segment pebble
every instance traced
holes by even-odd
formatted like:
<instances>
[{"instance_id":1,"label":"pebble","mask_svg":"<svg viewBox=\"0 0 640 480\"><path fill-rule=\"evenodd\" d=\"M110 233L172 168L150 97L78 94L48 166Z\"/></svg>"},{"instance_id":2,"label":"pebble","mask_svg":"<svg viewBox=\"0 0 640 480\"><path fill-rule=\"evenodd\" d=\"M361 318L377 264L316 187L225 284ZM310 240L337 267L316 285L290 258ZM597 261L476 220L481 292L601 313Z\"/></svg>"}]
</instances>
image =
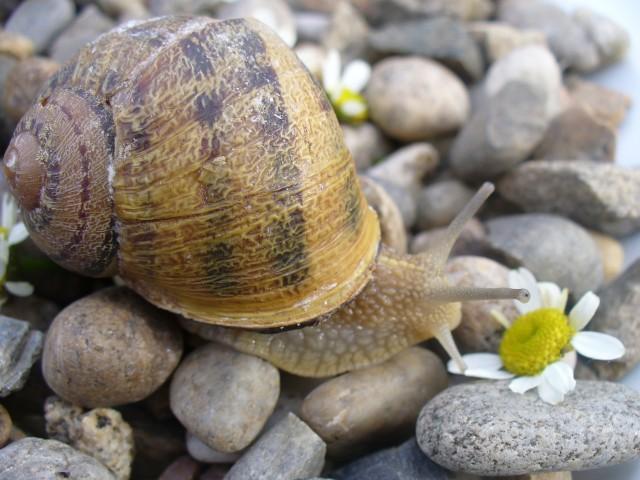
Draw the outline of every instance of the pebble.
<instances>
[{"instance_id":1,"label":"pebble","mask_svg":"<svg viewBox=\"0 0 640 480\"><path fill-rule=\"evenodd\" d=\"M294 18L299 42L310 42L314 44L320 43L329 28L330 18L328 14L320 12L310 11L294 11Z\"/></svg>"},{"instance_id":2,"label":"pebble","mask_svg":"<svg viewBox=\"0 0 640 480\"><path fill-rule=\"evenodd\" d=\"M380 160L392 151L392 147L389 141L375 125L371 123L365 122L358 125L350 125L346 124L340 125L343 131L345 143L351 154L359 171L365 170L373 165L376 161Z\"/></svg>"},{"instance_id":3,"label":"pebble","mask_svg":"<svg viewBox=\"0 0 640 480\"><path fill-rule=\"evenodd\" d=\"M481 48L489 64L491 64L504 57L512 51L518 48L531 45L535 45L546 46L546 39L543 33L537 30L523 29L517 29L507 24L496 22L475 22L468 24L467 28Z\"/></svg>"},{"instance_id":4,"label":"pebble","mask_svg":"<svg viewBox=\"0 0 640 480\"><path fill-rule=\"evenodd\" d=\"M337 480L449 480L450 478L446 471L423 454L418 445L415 436L398 446L379 451L354 461L332 473L333 478Z\"/></svg>"},{"instance_id":5,"label":"pebble","mask_svg":"<svg viewBox=\"0 0 640 480\"><path fill-rule=\"evenodd\" d=\"M207 463L233 463L240 457L241 453L237 452L231 453L221 452L213 449L201 441L195 436L187 432L186 435L186 447L190 456L200 462Z\"/></svg>"},{"instance_id":6,"label":"pebble","mask_svg":"<svg viewBox=\"0 0 640 480\"><path fill-rule=\"evenodd\" d=\"M202 477L198 476L202 467L193 459L187 455L184 455L175 460L172 464L168 466L158 478L158 480L195 480Z\"/></svg>"},{"instance_id":7,"label":"pebble","mask_svg":"<svg viewBox=\"0 0 640 480\"><path fill-rule=\"evenodd\" d=\"M464 255L482 255L486 249L486 231L482 223L475 218L467 222L458 238L454 244L449 257ZM447 228L443 227L421 232L414 236L411 241L409 251L413 254L419 253L428 250L436 245L446 233Z\"/></svg>"},{"instance_id":8,"label":"pebble","mask_svg":"<svg viewBox=\"0 0 640 480\"><path fill-rule=\"evenodd\" d=\"M381 240L385 245L389 246L399 253L407 253L407 236L401 212L398 207L390 196L381 185L371 178L360 176L360 182L362 190L368 203L377 213L381 231Z\"/></svg>"},{"instance_id":9,"label":"pebble","mask_svg":"<svg viewBox=\"0 0 640 480\"><path fill-rule=\"evenodd\" d=\"M451 71L431 60L419 57L390 57L375 64L365 95L369 105L371 118L384 132L395 139L406 142L424 140L453 132L459 129L468 117L470 107L468 94L464 85Z\"/></svg>"},{"instance_id":10,"label":"pebble","mask_svg":"<svg viewBox=\"0 0 640 480\"><path fill-rule=\"evenodd\" d=\"M624 263L624 249L621 243L613 237L594 231L588 231L597 246L601 256L603 267L604 279L605 283L614 279L623 271Z\"/></svg>"},{"instance_id":11,"label":"pebble","mask_svg":"<svg viewBox=\"0 0 640 480\"><path fill-rule=\"evenodd\" d=\"M224 480L229 468L227 465L213 465L203 472L203 474L197 480Z\"/></svg>"},{"instance_id":12,"label":"pebble","mask_svg":"<svg viewBox=\"0 0 640 480\"><path fill-rule=\"evenodd\" d=\"M551 122L542 140L533 154L534 158L553 160L585 160L599 162L613 162L615 158L617 135L615 129L598 121L586 110L578 106L574 106L567 109L555 117Z\"/></svg>"},{"instance_id":13,"label":"pebble","mask_svg":"<svg viewBox=\"0 0 640 480\"><path fill-rule=\"evenodd\" d=\"M596 377L603 380L618 380L640 362L640 318L638 314L640 307L640 260L638 260L625 270L623 274L597 292L601 302L599 307L594 317L588 325L587 329L612 335L621 340L625 346L625 353L622 358L608 362L599 361L587 362L587 366Z\"/></svg>"},{"instance_id":14,"label":"pebble","mask_svg":"<svg viewBox=\"0 0 640 480\"><path fill-rule=\"evenodd\" d=\"M62 479L75 480L115 480L114 475L104 466L92 457L80 452L65 444L54 440L46 440L38 438L28 437L15 442L0 450L0 480L58 480Z\"/></svg>"},{"instance_id":15,"label":"pebble","mask_svg":"<svg viewBox=\"0 0 640 480\"><path fill-rule=\"evenodd\" d=\"M640 394L625 385L606 382L578 381L575 390L567 395L563 403L556 405L547 404L539 398L535 390L523 395L511 392L508 387L509 382L472 382L450 388L435 398L424 407L417 422L417 439L421 449L434 461L451 470L483 475L513 475L551 471L572 471L589 469L624 462L640 456L637 433L640 428Z\"/></svg>"},{"instance_id":16,"label":"pebble","mask_svg":"<svg viewBox=\"0 0 640 480\"><path fill-rule=\"evenodd\" d=\"M0 315L0 397L5 397L11 393L22 388L27 380L31 367L38 359L42 351L43 333L32 329L29 323L2 315Z\"/></svg>"},{"instance_id":17,"label":"pebble","mask_svg":"<svg viewBox=\"0 0 640 480\"><path fill-rule=\"evenodd\" d=\"M173 316L149 304L129 290L123 287L114 287L98 291L73 303L60 312L53 322L46 336L43 358L43 372L48 385L61 397L75 404L90 407L119 405L138 401L147 397L164 383L177 365L182 353L182 338L181 331Z\"/></svg>"},{"instance_id":18,"label":"pebble","mask_svg":"<svg viewBox=\"0 0 640 480\"><path fill-rule=\"evenodd\" d=\"M311 392L304 400L302 407L302 419L326 442L329 454L342 458L349 458L355 452L365 451L370 445L404 438L413 427L419 411L426 402L446 387L448 379L442 362L433 352L414 346L380 364L353 371L327 381Z\"/></svg>"},{"instance_id":19,"label":"pebble","mask_svg":"<svg viewBox=\"0 0 640 480\"><path fill-rule=\"evenodd\" d=\"M43 299L35 295L31 295L26 297L11 296L0 308L0 313L7 316L28 322L34 330L46 331L53 320L60 310L56 304L48 300Z\"/></svg>"},{"instance_id":20,"label":"pebble","mask_svg":"<svg viewBox=\"0 0 640 480\"><path fill-rule=\"evenodd\" d=\"M42 57L32 57L19 61L8 73L0 99L1 106L11 124L16 125L21 118L33 104L36 99L39 92L49 78L58 70L60 66L58 62Z\"/></svg>"},{"instance_id":21,"label":"pebble","mask_svg":"<svg viewBox=\"0 0 640 480\"><path fill-rule=\"evenodd\" d=\"M344 64L354 59L366 57L368 49L367 40L369 32L369 28L366 21L355 7L349 2L345 1L341 1L336 3L329 20L329 24L327 29L322 38L322 43L325 48L338 50L341 55L341 59Z\"/></svg>"},{"instance_id":22,"label":"pebble","mask_svg":"<svg viewBox=\"0 0 640 480\"><path fill-rule=\"evenodd\" d=\"M488 101L483 103L474 113L455 140L451 150L449 159L452 170L459 177L467 181L476 182L491 179L509 170L527 158L542 138L548 124L544 98L538 89L525 82L513 81L504 85L501 90Z\"/></svg>"},{"instance_id":23,"label":"pebble","mask_svg":"<svg viewBox=\"0 0 640 480\"><path fill-rule=\"evenodd\" d=\"M324 465L326 446L322 439L306 424L293 414L289 414L286 418L266 432L233 466L225 476L225 480L262 480L307 478L319 475Z\"/></svg>"},{"instance_id":24,"label":"pebble","mask_svg":"<svg viewBox=\"0 0 640 480\"><path fill-rule=\"evenodd\" d=\"M491 313L494 309L504 314L509 321L515 320L519 314L512 300L490 300L478 302L462 302L462 317L459 326L452 332L459 348L463 353L490 352L497 352L505 329L494 318ZM476 256L459 256L449 260L445 267L445 274L452 285L463 287L475 287L498 288L507 286L509 269L497 262L488 258Z\"/></svg>"},{"instance_id":25,"label":"pebble","mask_svg":"<svg viewBox=\"0 0 640 480\"><path fill-rule=\"evenodd\" d=\"M484 72L484 62L480 49L469 32L465 24L457 19L445 17L437 17L397 23L392 23L370 34L369 41L372 48L377 52L383 54L414 55L431 58L443 63L465 79L475 81L480 79Z\"/></svg>"},{"instance_id":26,"label":"pebble","mask_svg":"<svg viewBox=\"0 0 640 480\"><path fill-rule=\"evenodd\" d=\"M417 212L417 194L403 188L391 182L385 181L375 177L375 181L383 188L397 206L399 208L405 227L409 228L413 226L416 220Z\"/></svg>"},{"instance_id":27,"label":"pebble","mask_svg":"<svg viewBox=\"0 0 640 480\"><path fill-rule=\"evenodd\" d=\"M142 0L97 0L97 3L103 11L109 15L118 19L118 24L123 23L129 20L149 18L150 14Z\"/></svg>"},{"instance_id":28,"label":"pebble","mask_svg":"<svg viewBox=\"0 0 640 480\"><path fill-rule=\"evenodd\" d=\"M37 53L43 52L63 29L74 20L75 8L71 0L26 0L15 9L5 24L6 31L23 35L32 41Z\"/></svg>"},{"instance_id":29,"label":"pebble","mask_svg":"<svg viewBox=\"0 0 640 480\"><path fill-rule=\"evenodd\" d=\"M630 42L630 37L627 31L609 18L599 14L589 8L581 7L576 10L573 14L573 18L577 24L582 28L590 42L594 44L599 57L597 68L599 68L618 61L622 59L629 50Z\"/></svg>"},{"instance_id":30,"label":"pebble","mask_svg":"<svg viewBox=\"0 0 640 480\"><path fill-rule=\"evenodd\" d=\"M98 408L85 412L80 408L54 396L47 399L44 407L47 426L47 432L50 438L69 444L76 449L93 457L111 470L118 480L126 480L130 478L134 452L134 441L131 427L124 421L120 413L114 409Z\"/></svg>"},{"instance_id":31,"label":"pebble","mask_svg":"<svg viewBox=\"0 0 640 480\"><path fill-rule=\"evenodd\" d=\"M413 194L417 194L422 186L422 179L431 173L435 171L439 164L439 155L433 146L428 143L420 142L422 143L414 143L403 147L395 151L382 161L371 168L367 170L366 174L375 180L384 183L391 183L402 189L409 191Z\"/></svg>"},{"instance_id":32,"label":"pebble","mask_svg":"<svg viewBox=\"0 0 640 480\"><path fill-rule=\"evenodd\" d=\"M572 480L572 473L565 471L563 472L532 473L520 475L510 476L490 477L490 479L483 477L484 480Z\"/></svg>"},{"instance_id":33,"label":"pebble","mask_svg":"<svg viewBox=\"0 0 640 480\"><path fill-rule=\"evenodd\" d=\"M357 0L355 3L373 25L378 25L423 17L444 16L452 17L467 21L484 19L488 18L493 14L494 8L493 3L489 0L421 0L417 1L397 0ZM326 0L332 2L336 0Z\"/></svg>"},{"instance_id":34,"label":"pebble","mask_svg":"<svg viewBox=\"0 0 640 480\"><path fill-rule=\"evenodd\" d=\"M2 448L10 439L13 428L13 425L11 417L8 412L4 407L5 406L0 405L0 448Z\"/></svg>"},{"instance_id":35,"label":"pebble","mask_svg":"<svg viewBox=\"0 0 640 480\"><path fill-rule=\"evenodd\" d=\"M221 452L237 452L248 446L259 434L274 409L280 392L279 375L278 370L270 364L256 357L240 353L217 344L212 343L200 347L186 357L173 376L170 393L171 409L186 429L210 447Z\"/></svg>"},{"instance_id":36,"label":"pebble","mask_svg":"<svg viewBox=\"0 0 640 480\"><path fill-rule=\"evenodd\" d=\"M585 31L571 16L558 6L542 0L505 0L500 2L497 11L498 20L512 25L519 28L528 28L542 31L546 37L551 49L561 65L565 68L571 68L585 72L593 70L599 66L599 54L596 47L588 37Z\"/></svg>"},{"instance_id":37,"label":"pebble","mask_svg":"<svg viewBox=\"0 0 640 480\"><path fill-rule=\"evenodd\" d=\"M580 106L591 114L598 122L609 125L615 130L621 125L631 105L631 101L630 97L621 92L609 89L603 86L582 79L576 76L569 76L566 80L566 84L569 90L572 101Z\"/></svg>"},{"instance_id":38,"label":"pebble","mask_svg":"<svg viewBox=\"0 0 640 480\"><path fill-rule=\"evenodd\" d=\"M322 77L322 70L327 54L326 50L322 46L312 43L303 43L297 45L294 50L298 57L309 71L316 81L320 82ZM352 151L352 155L356 158Z\"/></svg>"},{"instance_id":39,"label":"pebble","mask_svg":"<svg viewBox=\"0 0 640 480\"><path fill-rule=\"evenodd\" d=\"M568 288L574 299L578 299L589 290L594 291L603 283L603 269L598 250L593 240L586 230L570 220L556 215L546 214L520 214L498 217L485 222L488 233L487 239L490 247L500 262L511 267L523 266L529 269L539 281L551 281L563 288Z\"/></svg>"},{"instance_id":40,"label":"pebble","mask_svg":"<svg viewBox=\"0 0 640 480\"><path fill-rule=\"evenodd\" d=\"M22 60L31 56L34 54L34 44L29 38L23 35L0 30L0 54L10 56L18 60Z\"/></svg>"},{"instance_id":41,"label":"pebble","mask_svg":"<svg viewBox=\"0 0 640 480\"><path fill-rule=\"evenodd\" d=\"M297 41L297 37L295 21L292 11L285 0L236 0L232 2L222 2L222 6L217 9L216 18L224 20L227 19L244 17L257 19L275 31L288 46L293 47Z\"/></svg>"},{"instance_id":42,"label":"pebble","mask_svg":"<svg viewBox=\"0 0 640 480\"><path fill-rule=\"evenodd\" d=\"M423 188L418 195L417 209L417 219L416 226L422 230L439 227L447 226L470 200L474 194L472 190L459 180L453 179L443 180L432 183Z\"/></svg>"},{"instance_id":43,"label":"pebble","mask_svg":"<svg viewBox=\"0 0 640 480\"><path fill-rule=\"evenodd\" d=\"M488 71L483 86L483 94L490 102L508 84L514 82L524 82L544 100L545 112L547 116L543 117L548 121L560 112L563 106L562 75L560 66L547 47L539 45L530 45L514 49L492 65Z\"/></svg>"},{"instance_id":44,"label":"pebble","mask_svg":"<svg viewBox=\"0 0 640 480\"><path fill-rule=\"evenodd\" d=\"M586 226L611 235L618 236L630 234L640 229L640 170L626 169L617 165L582 161L561 162L551 161L528 162L518 167L499 182L498 187L500 194L528 211L549 212L566 216Z\"/></svg>"},{"instance_id":45,"label":"pebble","mask_svg":"<svg viewBox=\"0 0 640 480\"><path fill-rule=\"evenodd\" d=\"M86 44L94 40L101 34L111 29L115 26L115 22L105 15L95 5L87 5L82 11L66 29L59 35L50 48L50 57L58 62L63 63L72 58Z\"/></svg>"}]
</instances>

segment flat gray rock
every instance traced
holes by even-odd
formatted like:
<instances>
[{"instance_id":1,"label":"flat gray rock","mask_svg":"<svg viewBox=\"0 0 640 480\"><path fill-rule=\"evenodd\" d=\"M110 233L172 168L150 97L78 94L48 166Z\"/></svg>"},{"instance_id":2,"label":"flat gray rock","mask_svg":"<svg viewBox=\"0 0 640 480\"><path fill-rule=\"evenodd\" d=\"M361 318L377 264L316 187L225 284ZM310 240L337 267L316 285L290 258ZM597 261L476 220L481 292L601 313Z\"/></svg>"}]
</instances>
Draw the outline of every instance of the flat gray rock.
<instances>
[{"instance_id":1,"label":"flat gray rock","mask_svg":"<svg viewBox=\"0 0 640 480\"><path fill-rule=\"evenodd\" d=\"M10 32L21 34L32 40L38 53L44 51L55 37L74 19L75 9L72 0L26 0L15 9L5 24L5 29Z\"/></svg>"},{"instance_id":2,"label":"flat gray rock","mask_svg":"<svg viewBox=\"0 0 640 480\"><path fill-rule=\"evenodd\" d=\"M564 402L554 406L541 401L534 390L522 396L508 390L508 381L469 383L448 389L436 397L423 408L417 423L417 437L420 447L432 460L448 469L479 475L508 475L567 470L573 471L591 469L624 462L640 457L640 394L624 385L606 382L578 381L575 391L567 395Z\"/></svg>"},{"instance_id":3,"label":"flat gray rock","mask_svg":"<svg viewBox=\"0 0 640 480\"><path fill-rule=\"evenodd\" d=\"M260 438L233 466L226 476L224 480L253 480L302 479L319 475L324 465L326 446L322 439L294 414L290 413L282 420Z\"/></svg>"},{"instance_id":4,"label":"flat gray rock","mask_svg":"<svg viewBox=\"0 0 640 480\"><path fill-rule=\"evenodd\" d=\"M615 236L626 235L640 230L640 171L622 168L616 165L581 161L562 162L552 161L540 161L525 163L510 173L498 183L498 191L504 196L528 211L555 213L569 217L584 225Z\"/></svg>"},{"instance_id":5,"label":"flat gray rock","mask_svg":"<svg viewBox=\"0 0 640 480\"><path fill-rule=\"evenodd\" d=\"M469 80L478 80L484 74L484 62L479 48L463 22L452 18L444 17L428 18L392 24L374 32L369 35L369 42L373 49L384 54L419 55L440 61L460 75Z\"/></svg>"},{"instance_id":6,"label":"flat gray rock","mask_svg":"<svg viewBox=\"0 0 640 480\"><path fill-rule=\"evenodd\" d=\"M491 255L509 267L523 266L531 270L539 281L550 281L569 289L574 298L580 298L586 291L599 289L603 280L603 267L599 251L593 239L585 229L571 220L556 215L544 214L521 214L498 217L486 222L488 246L492 250Z\"/></svg>"},{"instance_id":7,"label":"flat gray rock","mask_svg":"<svg viewBox=\"0 0 640 480\"><path fill-rule=\"evenodd\" d=\"M616 381L640 362L640 303L640 259L633 264L616 280L597 292L601 301L600 305L594 317L588 325L588 329L612 335L621 340L625 346L625 355L619 359L607 362L586 360L584 364L597 378Z\"/></svg>"},{"instance_id":8,"label":"flat gray rock","mask_svg":"<svg viewBox=\"0 0 640 480\"><path fill-rule=\"evenodd\" d=\"M32 366L37 360L42 352L43 340L43 333L31 329L29 323L0 315L0 397L5 397L12 392L20 389L26 381Z\"/></svg>"},{"instance_id":9,"label":"flat gray rock","mask_svg":"<svg viewBox=\"0 0 640 480\"><path fill-rule=\"evenodd\" d=\"M0 450L0 480L115 480L114 475L104 466L92 457L80 452L59 441L28 437L11 444Z\"/></svg>"},{"instance_id":10,"label":"flat gray rock","mask_svg":"<svg viewBox=\"0 0 640 480\"><path fill-rule=\"evenodd\" d=\"M53 44L50 50L50 57L59 62L63 63L70 59L88 43L94 40L101 34L109 30L115 26L115 22L105 15L94 5L87 5L75 19L58 37Z\"/></svg>"}]
</instances>

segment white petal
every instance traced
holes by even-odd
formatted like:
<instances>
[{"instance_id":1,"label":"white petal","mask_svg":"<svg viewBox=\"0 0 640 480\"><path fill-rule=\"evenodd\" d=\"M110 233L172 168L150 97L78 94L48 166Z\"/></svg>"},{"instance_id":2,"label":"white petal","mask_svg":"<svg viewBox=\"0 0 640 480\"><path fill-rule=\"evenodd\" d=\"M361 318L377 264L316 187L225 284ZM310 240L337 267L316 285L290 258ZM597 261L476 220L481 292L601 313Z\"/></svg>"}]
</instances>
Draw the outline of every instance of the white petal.
<instances>
[{"instance_id":1,"label":"white petal","mask_svg":"<svg viewBox=\"0 0 640 480\"><path fill-rule=\"evenodd\" d=\"M542 377L539 375L537 376L524 376L516 378L510 382L509 387L513 392L522 394L533 388L537 387L542 381Z\"/></svg>"},{"instance_id":2,"label":"white petal","mask_svg":"<svg viewBox=\"0 0 640 480\"><path fill-rule=\"evenodd\" d=\"M551 404L555 405L561 403L564 399L564 394L560 392L554 388L547 381L542 381L537 389L539 397L544 401Z\"/></svg>"},{"instance_id":3,"label":"white petal","mask_svg":"<svg viewBox=\"0 0 640 480\"><path fill-rule=\"evenodd\" d=\"M569 324L577 331L582 330L589 322L593 317L600 303L599 296L590 291L585 293L571 310L569 314Z\"/></svg>"},{"instance_id":4,"label":"white petal","mask_svg":"<svg viewBox=\"0 0 640 480\"><path fill-rule=\"evenodd\" d=\"M543 308L552 308L561 309L562 293L560 287L554 283L550 282L538 282L537 286L540 292L541 298L541 304Z\"/></svg>"},{"instance_id":5,"label":"white petal","mask_svg":"<svg viewBox=\"0 0 640 480\"><path fill-rule=\"evenodd\" d=\"M1 220L2 226L8 231L12 228L16 221L17 217L17 204L15 200L9 193L5 192L2 197L2 216Z\"/></svg>"},{"instance_id":6,"label":"white petal","mask_svg":"<svg viewBox=\"0 0 640 480\"><path fill-rule=\"evenodd\" d=\"M368 82L371 75L371 66L366 62L362 60L354 60L347 65L343 74L341 83L345 87L354 92L361 92Z\"/></svg>"},{"instance_id":7,"label":"white petal","mask_svg":"<svg viewBox=\"0 0 640 480\"><path fill-rule=\"evenodd\" d=\"M361 102L353 100L350 100L341 105L340 108L346 115L354 117L360 115L366 110L366 106Z\"/></svg>"},{"instance_id":8,"label":"white petal","mask_svg":"<svg viewBox=\"0 0 640 480\"><path fill-rule=\"evenodd\" d=\"M568 365L569 365L574 371L577 363L577 354L575 350L570 350L572 351L567 352L560 360Z\"/></svg>"},{"instance_id":9,"label":"white petal","mask_svg":"<svg viewBox=\"0 0 640 480\"><path fill-rule=\"evenodd\" d=\"M566 363L562 361L556 361L546 367L541 376L545 382L548 382L552 387L563 395L573 390L576 386L576 382L573 376L573 369Z\"/></svg>"},{"instance_id":10,"label":"white petal","mask_svg":"<svg viewBox=\"0 0 640 480\"><path fill-rule=\"evenodd\" d=\"M337 50L333 49L329 51L323 64L322 77L324 89L327 93L332 94L339 90L340 84L340 68L341 70L340 56Z\"/></svg>"},{"instance_id":11,"label":"white petal","mask_svg":"<svg viewBox=\"0 0 640 480\"><path fill-rule=\"evenodd\" d=\"M472 369L468 368L470 369L465 370L464 375L469 377L473 377L487 379L493 379L497 380L510 379L514 377L515 375L507 371L503 370L479 369Z\"/></svg>"},{"instance_id":12,"label":"white petal","mask_svg":"<svg viewBox=\"0 0 640 480\"><path fill-rule=\"evenodd\" d=\"M510 270L508 276L508 283L510 288L518 289L523 288L529 291L530 295L530 299L527 303L523 303L516 300L514 302L516 307L521 314L524 314L541 308L540 293L535 278L531 272L525 268L522 267L517 270Z\"/></svg>"},{"instance_id":13,"label":"white petal","mask_svg":"<svg viewBox=\"0 0 640 480\"><path fill-rule=\"evenodd\" d=\"M7 281L5 283L5 287L10 293L14 295L23 297L31 295L34 291L34 287L30 283L26 282L17 282Z\"/></svg>"},{"instance_id":14,"label":"white petal","mask_svg":"<svg viewBox=\"0 0 640 480\"><path fill-rule=\"evenodd\" d=\"M612 360L617 359L623 356L625 352L625 346L616 338L609 335L597 332L579 332L571 338L571 343L577 352L586 357L598 360Z\"/></svg>"},{"instance_id":15,"label":"white petal","mask_svg":"<svg viewBox=\"0 0 640 480\"><path fill-rule=\"evenodd\" d=\"M26 228L25 224L22 222L18 222L20 223L15 224L11 230L9 235L8 242L9 246L17 244L21 242L26 239L30 235Z\"/></svg>"},{"instance_id":16,"label":"white petal","mask_svg":"<svg viewBox=\"0 0 640 480\"><path fill-rule=\"evenodd\" d=\"M496 371L501 369L503 365L502 361L499 355L491 353L475 353L471 354L467 354L462 357L468 369L477 369L494 370ZM458 374L462 373L455 361L451 360L447 363L448 372Z\"/></svg>"}]
</instances>

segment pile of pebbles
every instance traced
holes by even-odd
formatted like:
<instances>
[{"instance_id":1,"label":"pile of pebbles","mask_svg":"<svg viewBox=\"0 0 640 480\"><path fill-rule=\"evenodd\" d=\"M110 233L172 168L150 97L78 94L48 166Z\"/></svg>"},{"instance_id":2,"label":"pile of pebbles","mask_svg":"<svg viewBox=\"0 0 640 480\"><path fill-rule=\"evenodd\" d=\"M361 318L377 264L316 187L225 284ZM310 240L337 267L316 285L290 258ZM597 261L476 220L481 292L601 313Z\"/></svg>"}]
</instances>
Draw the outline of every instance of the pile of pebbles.
<instances>
[{"instance_id":1,"label":"pile of pebbles","mask_svg":"<svg viewBox=\"0 0 640 480\"><path fill-rule=\"evenodd\" d=\"M128 290L105 281L88 280L53 267L29 240L14 250L22 277L36 286L35 296L11 299L0 311L0 480L63 479L114 480L312 479L354 480L515 478L568 480L574 472L639 458L640 394L616 382L640 361L640 261L623 271L623 250L617 238L640 230L640 172L616 166L616 133L631 105L628 96L592 83L582 76L621 60L629 46L629 36L619 25L586 8L568 12L542 0L238 0L228 3L218 0L27 0L2 2L0 12L0 141L3 147L44 81L85 44L122 22L169 14L195 14L227 18L253 15L274 27L317 75L330 49L338 49L344 63L360 57L373 66L365 92L371 120L342 127L370 202L380 215L384 242L401 252L419 252L429 248L482 181L495 181L498 192L458 240L446 269L452 284L504 287L509 269L524 265L539 279L570 288L573 302L589 289L603 300L590 328L622 338L628 352L618 361L577 364L578 388L559 406L548 405L533 395L514 395L504 382L469 382L451 387L440 350L432 343L409 348L386 362L329 379L306 379L286 374L265 361L210 342L181 328L173 315L153 307ZM497 351L502 332L489 313L497 307L511 320L518 315L511 301L465 303L461 325L453 333L462 352Z\"/></svg>"}]
</instances>

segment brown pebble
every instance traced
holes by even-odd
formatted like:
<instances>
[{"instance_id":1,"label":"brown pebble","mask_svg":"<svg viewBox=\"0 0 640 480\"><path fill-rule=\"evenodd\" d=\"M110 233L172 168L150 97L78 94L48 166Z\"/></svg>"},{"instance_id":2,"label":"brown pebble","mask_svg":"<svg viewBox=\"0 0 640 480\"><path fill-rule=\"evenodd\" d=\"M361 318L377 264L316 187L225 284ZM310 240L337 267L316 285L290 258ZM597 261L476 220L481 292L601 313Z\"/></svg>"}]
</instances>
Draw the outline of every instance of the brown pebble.
<instances>
[{"instance_id":1,"label":"brown pebble","mask_svg":"<svg viewBox=\"0 0 640 480\"><path fill-rule=\"evenodd\" d=\"M32 56L35 48L33 42L28 38L20 34L6 31L0 31L0 54L9 55L19 60Z\"/></svg>"},{"instance_id":2,"label":"brown pebble","mask_svg":"<svg viewBox=\"0 0 640 480\"><path fill-rule=\"evenodd\" d=\"M193 459L187 455L183 455L170 464L158 478L158 480L196 480L201 469L201 465Z\"/></svg>"},{"instance_id":3,"label":"brown pebble","mask_svg":"<svg viewBox=\"0 0 640 480\"><path fill-rule=\"evenodd\" d=\"M177 365L182 353L182 334L172 315L151 305L123 286L100 290L69 305L56 317L47 334L43 357L43 373L48 385L61 397L74 404L90 407L122 405L144 399L157 389L169 376Z\"/></svg>"},{"instance_id":4,"label":"brown pebble","mask_svg":"<svg viewBox=\"0 0 640 480\"><path fill-rule=\"evenodd\" d=\"M623 271L624 265L624 249L621 243L613 237L596 231L587 232L591 235L599 251L602 258L604 278L604 282L609 282L618 276Z\"/></svg>"},{"instance_id":5,"label":"brown pebble","mask_svg":"<svg viewBox=\"0 0 640 480\"><path fill-rule=\"evenodd\" d=\"M4 446L10 439L11 437L13 426L11 418L7 410L0 404L0 447Z\"/></svg>"},{"instance_id":6,"label":"brown pebble","mask_svg":"<svg viewBox=\"0 0 640 480\"><path fill-rule=\"evenodd\" d=\"M381 241L392 248L399 253L407 253L407 240L406 231L401 213L398 207L388 193L377 182L370 178L364 176L360 176L360 183L368 203L376 212L380 223L381 235Z\"/></svg>"}]
</instances>

